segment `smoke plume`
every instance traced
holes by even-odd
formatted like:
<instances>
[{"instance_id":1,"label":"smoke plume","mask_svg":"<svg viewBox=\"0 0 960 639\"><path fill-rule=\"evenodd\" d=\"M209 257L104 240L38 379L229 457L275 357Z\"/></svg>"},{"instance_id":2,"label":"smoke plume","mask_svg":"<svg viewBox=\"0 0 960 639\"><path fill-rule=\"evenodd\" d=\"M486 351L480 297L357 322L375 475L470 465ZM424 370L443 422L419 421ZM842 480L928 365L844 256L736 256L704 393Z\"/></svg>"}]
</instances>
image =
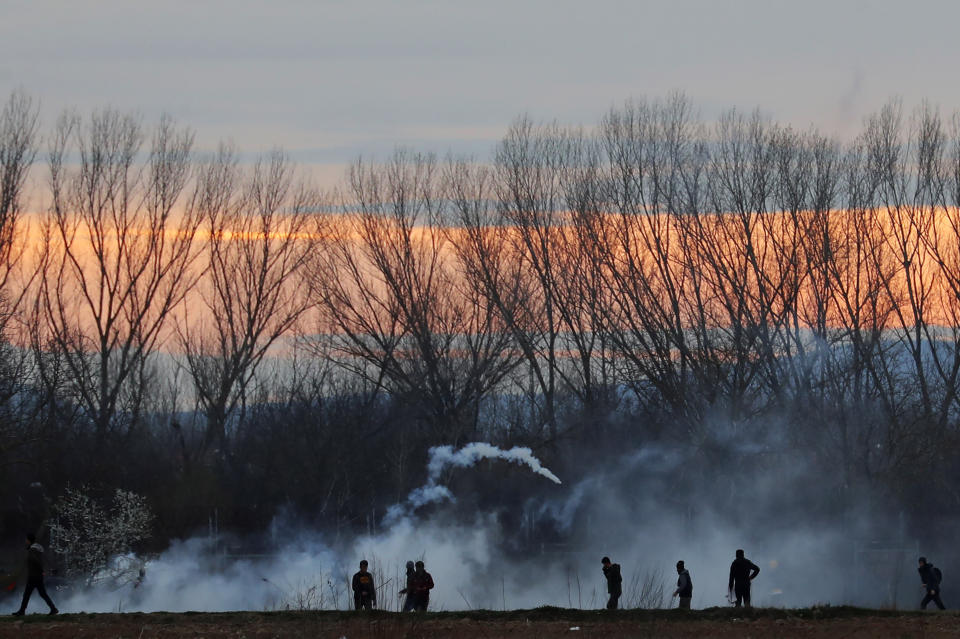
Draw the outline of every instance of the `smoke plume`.
<instances>
[{"instance_id":1,"label":"smoke plume","mask_svg":"<svg viewBox=\"0 0 960 639\"><path fill-rule=\"evenodd\" d=\"M452 446L434 446L429 450L428 477L426 484L412 491L403 503L392 506L388 511L384 520L385 525L390 526L416 509L427 504L445 500L455 501L455 497L447 487L437 484L443 471L449 467L468 468L485 459L499 459L527 466L535 473L545 477L558 485L563 482L540 462L528 447L514 447L506 451L486 442L473 442L456 451Z\"/></svg>"}]
</instances>

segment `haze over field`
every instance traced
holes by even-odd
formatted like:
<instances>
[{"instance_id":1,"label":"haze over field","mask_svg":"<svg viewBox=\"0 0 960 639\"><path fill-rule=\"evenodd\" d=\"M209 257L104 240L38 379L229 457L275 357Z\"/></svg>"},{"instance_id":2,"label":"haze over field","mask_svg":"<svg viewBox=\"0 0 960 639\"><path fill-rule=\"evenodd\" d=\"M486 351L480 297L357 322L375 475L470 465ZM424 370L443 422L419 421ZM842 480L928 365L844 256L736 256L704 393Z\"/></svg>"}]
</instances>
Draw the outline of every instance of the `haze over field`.
<instances>
[{"instance_id":1,"label":"haze over field","mask_svg":"<svg viewBox=\"0 0 960 639\"><path fill-rule=\"evenodd\" d=\"M433 608L601 607L606 598L598 559L607 554L624 567L624 606L668 607L678 558L692 571L695 607L725 605L727 571L737 547L762 568L753 595L759 605L797 606L828 602L913 607L919 598L916 555L928 555L951 580L960 570L953 542L960 482L960 88L948 81L960 60L956 4L749 2L601 3L273 3L129 5L10 2L0 23L0 531L5 566L19 563L24 530L38 529L54 573L69 585L56 596L62 611L312 608L350 607L347 579L363 556L371 561L384 608L397 609L405 561L423 558L434 578Z\"/></svg>"}]
</instances>

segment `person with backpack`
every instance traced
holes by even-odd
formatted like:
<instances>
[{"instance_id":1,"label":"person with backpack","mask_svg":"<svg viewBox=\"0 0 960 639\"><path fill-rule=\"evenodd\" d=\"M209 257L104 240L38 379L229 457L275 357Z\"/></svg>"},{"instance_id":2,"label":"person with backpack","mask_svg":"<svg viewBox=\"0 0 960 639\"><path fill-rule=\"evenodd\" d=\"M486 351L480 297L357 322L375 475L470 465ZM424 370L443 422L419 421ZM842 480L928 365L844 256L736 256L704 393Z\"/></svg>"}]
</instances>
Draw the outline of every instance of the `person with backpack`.
<instances>
[{"instance_id":1,"label":"person with backpack","mask_svg":"<svg viewBox=\"0 0 960 639\"><path fill-rule=\"evenodd\" d=\"M59 612L46 591L44 583L43 548L36 540L35 535L31 532L26 535L27 549L27 581L20 608L12 614L16 616L21 616L25 613L29 600L34 589L38 591L42 599L46 602L50 609L48 614L55 615Z\"/></svg>"},{"instance_id":2,"label":"person with backpack","mask_svg":"<svg viewBox=\"0 0 960 639\"><path fill-rule=\"evenodd\" d=\"M679 608L689 610L691 606L692 594L693 590L692 581L689 572L685 569L684 560L677 561L676 567L678 574L677 589L674 591L673 596L679 596Z\"/></svg>"},{"instance_id":3,"label":"person with backpack","mask_svg":"<svg viewBox=\"0 0 960 639\"><path fill-rule=\"evenodd\" d=\"M613 564L609 558L605 556L601 559L603 573L607 581L607 587L609 598L606 608L610 610L614 610L618 608L618 601L622 593L622 578L619 564Z\"/></svg>"},{"instance_id":4,"label":"person with backpack","mask_svg":"<svg viewBox=\"0 0 960 639\"><path fill-rule=\"evenodd\" d=\"M376 607L376 595L375 586L372 574L367 571L368 562L362 559L359 565L360 570L352 577L352 588L354 593L355 605L355 610L369 610Z\"/></svg>"},{"instance_id":5,"label":"person with backpack","mask_svg":"<svg viewBox=\"0 0 960 639\"><path fill-rule=\"evenodd\" d=\"M736 551L736 559L731 563L728 585L728 593L732 591L735 598L735 607L741 607L741 601L747 607L751 607L751 582L759 574L760 568L744 557L744 552L741 548Z\"/></svg>"},{"instance_id":6,"label":"person with backpack","mask_svg":"<svg viewBox=\"0 0 960 639\"><path fill-rule=\"evenodd\" d=\"M925 595L921 603L921 609L926 609L926 607L932 600L940 610L944 610L945 607L940 597L940 585L942 578L942 574L940 570L931 563L928 563L925 557L920 557L918 570L925 591Z\"/></svg>"},{"instance_id":7,"label":"person with backpack","mask_svg":"<svg viewBox=\"0 0 960 639\"><path fill-rule=\"evenodd\" d=\"M425 569L423 561L417 561L415 565L415 570L413 576L413 610L423 612L427 610L429 603L430 590L434 588L434 583L431 575Z\"/></svg>"}]
</instances>

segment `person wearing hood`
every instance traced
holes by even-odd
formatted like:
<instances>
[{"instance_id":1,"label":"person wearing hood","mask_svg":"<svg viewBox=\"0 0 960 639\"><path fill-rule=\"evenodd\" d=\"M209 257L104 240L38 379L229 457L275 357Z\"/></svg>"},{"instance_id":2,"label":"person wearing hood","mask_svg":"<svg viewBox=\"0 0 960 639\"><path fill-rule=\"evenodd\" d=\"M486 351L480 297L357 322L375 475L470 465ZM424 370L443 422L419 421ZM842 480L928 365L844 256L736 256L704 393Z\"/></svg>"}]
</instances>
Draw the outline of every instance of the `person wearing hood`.
<instances>
[{"instance_id":1,"label":"person wearing hood","mask_svg":"<svg viewBox=\"0 0 960 639\"><path fill-rule=\"evenodd\" d=\"M932 602L941 610L946 609L940 597L940 584L942 577L942 572L931 563L928 563L925 557L920 557L918 571L920 575L925 592L925 595L921 603L921 609L925 609L928 604Z\"/></svg>"},{"instance_id":2,"label":"person wearing hood","mask_svg":"<svg viewBox=\"0 0 960 639\"><path fill-rule=\"evenodd\" d=\"M48 614L55 615L59 612L46 591L44 583L43 547L36 542L36 536L29 532L26 536L27 556L27 581L20 608L12 614L18 616L24 615L33 590L36 589L50 609Z\"/></svg>"},{"instance_id":3,"label":"person wearing hood","mask_svg":"<svg viewBox=\"0 0 960 639\"><path fill-rule=\"evenodd\" d=\"M692 582L689 572L685 569L684 560L677 561L676 567L678 574L677 589L674 591L673 596L679 596L679 609L690 609L693 589Z\"/></svg>"},{"instance_id":4,"label":"person wearing hood","mask_svg":"<svg viewBox=\"0 0 960 639\"><path fill-rule=\"evenodd\" d=\"M414 586L415 565L413 561L406 561L406 584L405 588L401 589L398 594L405 595L402 611L405 612L413 611L415 605Z\"/></svg>"},{"instance_id":5,"label":"person wearing hood","mask_svg":"<svg viewBox=\"0 0 960 639\"><path fill-rule=\"evenodd\" d=\"M425 570L424 561L417 561L415 565L415 570L413 576L413 609L419 612L423 612L427 611L429 604L430 590L434 588L434 583L431 575Z\"/></svg>"},{"instance_id":6,"label":"person wearing hood","mask_svg":"<svg viewBox=\"0 0 960 639\"><path fill-rule=\"evenodd\" d=\"M607 581L607 587L609 598L606 608L610 610L614 610L618 608L618 601L622 593L622 578L619 564L613 564L609 558L605 556L601 559L603 573Z\"/></svg>"}]
</instances>

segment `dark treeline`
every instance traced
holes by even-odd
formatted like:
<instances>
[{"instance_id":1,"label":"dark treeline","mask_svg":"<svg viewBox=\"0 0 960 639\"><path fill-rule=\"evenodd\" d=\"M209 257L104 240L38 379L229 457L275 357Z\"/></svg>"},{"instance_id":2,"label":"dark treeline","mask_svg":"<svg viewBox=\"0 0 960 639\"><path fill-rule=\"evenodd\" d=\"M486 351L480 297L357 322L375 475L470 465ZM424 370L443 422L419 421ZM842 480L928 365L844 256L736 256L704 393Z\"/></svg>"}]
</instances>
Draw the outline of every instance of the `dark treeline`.
<instances>
[{"instance_id":1,"label":"dark treeline","mask_svg":"<svg viewBox=\"0 0 960 639\"><path fill-rule=\"evenodd\" d=\"M279 511L322 529L348 533L376 526L386 509L423 481L428 447L479 440L528 446L562 477L580 478L604 456L656 443L689 451L689 471L673 487L678 495L790 456L809 466L807 493L793 497L798 509L840 518L865 506L901 514L928 537L960 502L958 419L960 404L960 135L929 106L907 116L893 103L866 120L859 137L846 143L735 111L705 124L683 96L615 107L591 130L517 120L489 159L441 159L402 150L383 163L356 162L336 192L318 193L279 151L248 166L227 145L210 154L194 151L192 134L166 118L150 130L134 117L108 110L85 117L67 114L46 131L30 98L17 92L7 101L0 123L0 273L4 343L0 382L0 521L9 540L42 521L69 483L107 494L116 486L144 495L156 514L153 544L205 530L214 515L221 530L260 532ZM461 485L462 507L496 508L525 501L532 492L515 490L523 471L508 470L501 481ZM558 534L528 521L521 524L540 540Z\"/></svg>"}]
</instances>

